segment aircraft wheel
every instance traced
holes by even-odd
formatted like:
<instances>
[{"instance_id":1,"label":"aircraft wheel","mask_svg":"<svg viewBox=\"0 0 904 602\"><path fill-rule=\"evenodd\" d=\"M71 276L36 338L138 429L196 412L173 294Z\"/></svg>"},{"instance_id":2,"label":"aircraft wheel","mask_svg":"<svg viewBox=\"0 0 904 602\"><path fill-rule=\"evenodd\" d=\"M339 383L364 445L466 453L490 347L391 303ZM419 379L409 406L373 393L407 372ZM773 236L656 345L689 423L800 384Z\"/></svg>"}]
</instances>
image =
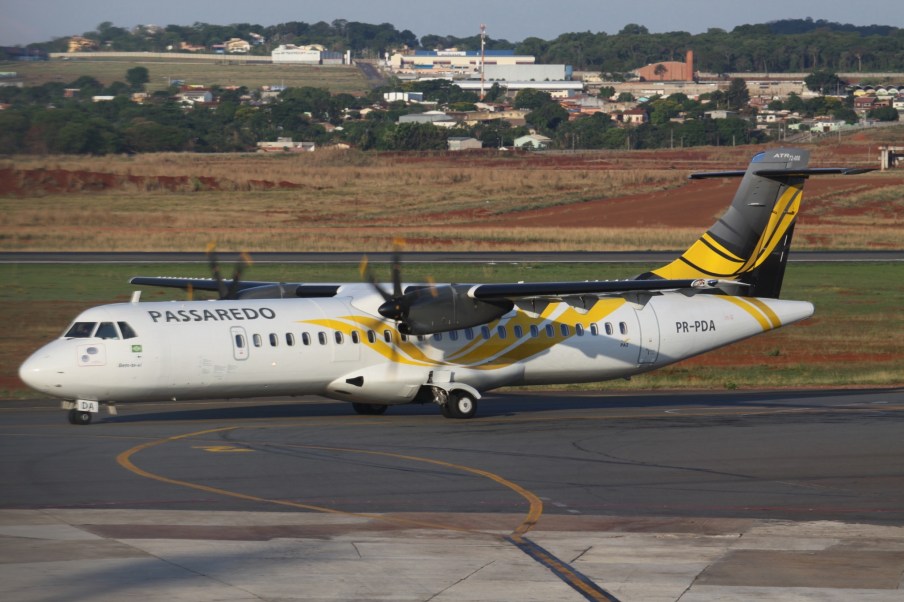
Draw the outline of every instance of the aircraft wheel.
<instances>
[{"instance_id":1,"label":"aircraft wheel","mask_svg":"<svg viewBox=\"0 0 904 602\"><path fill-rule=\"evenodd\" d=\"M448 418L454 418L452 411L452 406L451 401L446 401L448 402L440 406L441 413L443 417Z\"/></svg>"},{"instance_id":2,"label":"aircraft wheel","mask_svg":"<svg viewBox=\"0 0 904 602\"><path fill-rule=\"evenodd\" d=\"M358 415L381 415L385 413L387 409L388 405L378 404L353 403L353 408Z\"/></svg>"},{"instance_id":3,"label":"aircraft wheel","mask_svg":"<svg viewBox=\"0 0 904 602\"><path fill-rule=\"evenodd\" d=\"M73 409L68 412L68 419L70 424L79 425L86 425L91 423L92 419L92 414L89 412L80 411Z\"/></svg>"},{"instance_id":4,"label":"aircraft wheel","mask_svg":"<svg viewBox=\"0 0 904 602\"><path fill-rule=\"evenodd\" d=\"M462 419L469 419L475 416L477 409L476 399L470 394L464 391L455 391L450 393L446 406L452 417Z\"/></svg>"}]
</instances>

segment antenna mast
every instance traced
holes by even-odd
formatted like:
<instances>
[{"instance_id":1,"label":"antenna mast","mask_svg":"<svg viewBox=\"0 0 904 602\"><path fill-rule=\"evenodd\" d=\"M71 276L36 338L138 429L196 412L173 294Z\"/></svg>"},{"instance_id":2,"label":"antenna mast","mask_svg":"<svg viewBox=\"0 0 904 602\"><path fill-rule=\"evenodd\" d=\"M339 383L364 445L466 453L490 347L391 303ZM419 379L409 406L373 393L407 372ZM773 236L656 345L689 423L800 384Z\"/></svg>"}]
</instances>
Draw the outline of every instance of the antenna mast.
<instances>
[{"instance_id":1,"label":"antenna mast","mask_svg":"<svg viewBox=\"0 0 904 602\"><path fill-rule=\"evenodd\" d=\"M485 96L485 82L484 75L485 53L486 25L481 23L480 28L481 50L480 73L480 78L481 82L480 89L480 100L482 101Z\"/></svg>"}]
</instances>

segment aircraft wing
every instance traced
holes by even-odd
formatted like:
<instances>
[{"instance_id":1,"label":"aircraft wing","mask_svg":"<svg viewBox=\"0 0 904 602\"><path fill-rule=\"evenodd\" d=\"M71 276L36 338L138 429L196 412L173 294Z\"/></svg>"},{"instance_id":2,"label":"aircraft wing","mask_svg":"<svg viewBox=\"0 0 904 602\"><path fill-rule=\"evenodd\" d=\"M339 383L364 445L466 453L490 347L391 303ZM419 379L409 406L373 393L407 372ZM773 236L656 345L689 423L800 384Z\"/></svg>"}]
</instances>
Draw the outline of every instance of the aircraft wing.
<instances>
[{"instance_id":1,"label":"aircraft wing","mask_svg":"<svg viewBox=\"0 0 904 602\"><path fill-rule=\"evenodd\" d=\"M712 279L631 279L629 280L557 282L539 282L474 285L468 292L468 297L485 301L508 299L515 300L526 298L558 298L577 295L601 295L622 294L634 292L656 292L669 290L690 289L696 290L715 289L725 285L735 286L739 283L733 281Z\"/></svg>"},{"instance_id":2,"label":"aircraft wing","mask_svg":"<svg viewBox=\"0 0 904 602\"><path fill-rule=\"evenodd\" d=\"M282 298L291 297L312 298L333 297L339 288L339 284L321 284L285 283L266 281L240 281L234 288L235 295L242 298ZM212 278L149 277L132 277L129 282L135 285L149 286L218 292L225 286L227 290L233 290L233 280L227 280L219 281Z\"/></svg>"}]
</instances>

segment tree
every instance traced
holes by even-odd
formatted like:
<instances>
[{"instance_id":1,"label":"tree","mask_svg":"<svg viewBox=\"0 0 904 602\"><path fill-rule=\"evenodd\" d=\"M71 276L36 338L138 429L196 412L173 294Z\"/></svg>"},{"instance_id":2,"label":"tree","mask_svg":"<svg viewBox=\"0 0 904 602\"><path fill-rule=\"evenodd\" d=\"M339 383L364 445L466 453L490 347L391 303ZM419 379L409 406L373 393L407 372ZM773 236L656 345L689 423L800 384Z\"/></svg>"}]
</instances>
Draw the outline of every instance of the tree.
<instances>
[{"instance_id":1,"label":"tree","mask_svg":"<svg viewBox=\"0 0 904 602\"><path fill-rule=\"evenodd\" d=\"M746 108L750 100L749 91L745 80L741 78L733 78L725 95L725 99L729 109L738 111Z\"/></svg>"},{"instance_id":2,"label":"tree","mask_svg":"<svg viewBox=\"0 0 904 602\"><path fill-rule=\"evenodd\" d=\"M147 68L143 66L137 66L127 70L126 75L126 82L135 90L142 90L145 84L149 83L149 72Z\"/></svg>"},{"instance_id":3,"label":"tree","mask_svg":"<svg viewBox=\"0 0 904 602\"><path fill-rule=\"evenodd\" d=\"M548 132L553 131L563 122L567 122L568 118L568 112L557 103L551 102L545 104L526 115L525 121L540 130Z\"/></svg>"},{"instance_id":4,"label":"tree","mask_svg":"<svg viewBox=\"0 0 904 602\"><path fill-rule=\"evenodd\" d=\"M550 94L546 92L541 91L531 88L526 88L518 92L514 100L514 108L535 110L547 104L554 102Z\"/></svg>"},{"instance_id":5,"label":"tree","mask_svg":"<svg viewBox=\"0 0 904 602\"><path fill-rule=\"evenodd\" d=\"M845 89L846 83L842 80L833 72L822 70L817 70L804 78L805 85L812 91L817 92L823 95L830 94L838 94Z\"/></svg>"},{"instance_id":6,"label":"tree","mask_svg":"<svg viewBox=\"0 0 904 602\"><path fill-rule=\"evenodd\" d=\"M869 111L867 117L887 122L899 121L900 117L899 112L892 107L884 106L882 107L876 108Z\"/></svg>"}]
</instances>

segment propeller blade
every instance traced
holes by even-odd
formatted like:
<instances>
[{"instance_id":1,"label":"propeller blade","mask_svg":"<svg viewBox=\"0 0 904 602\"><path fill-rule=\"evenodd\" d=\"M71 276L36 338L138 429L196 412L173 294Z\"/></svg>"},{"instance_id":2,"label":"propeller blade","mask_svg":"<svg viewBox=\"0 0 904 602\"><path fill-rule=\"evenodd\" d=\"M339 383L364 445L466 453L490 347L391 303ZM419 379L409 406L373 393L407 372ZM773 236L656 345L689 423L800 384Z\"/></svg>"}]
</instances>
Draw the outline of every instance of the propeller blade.
<instances>
[{"instance_id":1,"label":"propeller blade","mask_svg":"<svg viewBox=\"0 0 904 602\"><path fill-rule=\"evenodd\" d=\"M393 298L399 298L403 296L401 281L401 249L404 245L404 241L398 238L394 240L393 247L393 251L391 268L393 288Z\"/></svg>"},{"instance_id":2,"label":"propeller blade","mask_svg":"<svg viewBox=\"0 0 904 602\"><path fill-rule=\"evenodd\" d=\"M229 293L229 291L223 279L219 266L216 250L216 242L210 242L207 246L206 251L209 266L213 277L217 284L220 299L225 299Z\"/></svg>"},{"instance_id":3,"label":"propeller blade","mask_svg":"<svg viewBox=\"0 0 904 602\"><path fill-rule=\"evenodd\" d=\"M359 272L362 278L374 287L377 292L379 293L386 303L390 303L394 298L381 287L369 268L369 264L367 255L364 255L359 266Z\"/></svg>"}]
</instances>

